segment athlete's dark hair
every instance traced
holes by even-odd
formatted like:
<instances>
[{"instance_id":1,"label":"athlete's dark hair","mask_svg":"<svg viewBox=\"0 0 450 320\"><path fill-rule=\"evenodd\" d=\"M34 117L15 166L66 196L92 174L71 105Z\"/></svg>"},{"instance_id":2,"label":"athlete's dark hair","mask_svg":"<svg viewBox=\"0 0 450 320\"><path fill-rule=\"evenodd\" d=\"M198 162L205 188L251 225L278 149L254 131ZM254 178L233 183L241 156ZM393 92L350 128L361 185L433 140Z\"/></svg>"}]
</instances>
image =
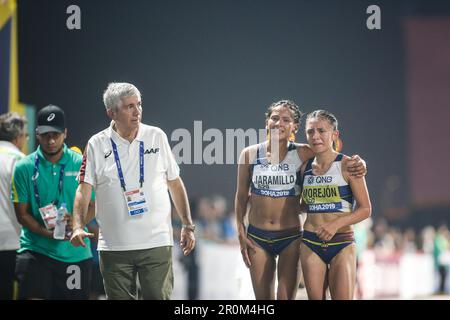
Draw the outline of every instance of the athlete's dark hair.
<instances>
[{"instance_id":1,"label":"athlete's dark hair","mask_svg":"<svg viewBox=\"0 0 450 320\"><path fill-rule=\"evenodd\" d=\"M268 108L266 114L265 112L266 118L266 119L270 118L271 114L276 107L282 106L286 107L291 111L294 121L294 123L299 124L303 114L300 110L298 106L293 101L289 100L280 100L280 101L272 103Z\"/></svg>"},{"instance_id":2,"label":"athlete's dark hair","mask_svg":"<svg viewBox=\"0 0 450 320\"><path fill-rule=\"evenodd\" d=\"M310 119L316 118L320 118L321 119L326 120L332 125L334 130L338 130L338 121L336 117L331 112L324 110L315 110L307 115L306 122Z\"/></svg>"},{"instance_id":3,"label":"athlete's dark hair","mask_svg":"<svg viewBox=\"0 0 450 320\"><path fill-rule=\"evenodd\" d=\"M336 117L331 112L324 110L315 110L307 115L306 122L307 123L309 119L319 118L327 121L332 125L334 130L338 130L338 121ZM333 149L336 150L336 142L333 142Z\"/></svg>"}]
</instances>

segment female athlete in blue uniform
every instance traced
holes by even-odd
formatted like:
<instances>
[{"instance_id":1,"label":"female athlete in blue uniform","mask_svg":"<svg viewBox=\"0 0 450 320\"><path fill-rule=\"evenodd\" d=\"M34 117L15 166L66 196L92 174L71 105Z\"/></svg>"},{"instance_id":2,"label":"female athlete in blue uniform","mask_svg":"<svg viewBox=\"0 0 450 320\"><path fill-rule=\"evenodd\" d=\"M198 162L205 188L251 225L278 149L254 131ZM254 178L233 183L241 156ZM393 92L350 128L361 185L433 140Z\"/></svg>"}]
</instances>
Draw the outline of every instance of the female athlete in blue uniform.
<instances>
[{"instance_id":1,"label":"female athlete in blue uniform","mask_svg":"<svg viewBox=\"0 0 450 320\"><path fill-rule=\"evenodd\" d=\"M299 127L300 120L302 115L297 105L293 101L284 100L271 104L266 114L266 127L270 139L260 144L249 146L242 151L239 162L235 207L241 252L245 263L250 269L251 278L256 299L275 299L275 273L277 269L278 277L277 299L294 299L298 285L300 271L299 267L300 243L303 228L299 217L300 209L301 182L300 167L304 162L313 157L313 153L308 145L294 143L293 138ZM353 169L356 174L366 174L365 163L356 157ZM249 204L248 227L244 221Z\"/></svg>"},{"instance_id":2,"label":"female athlete in blue uniform","mask_svg":"<svg viewBox=\"0 0 450 320\"><path fill-rule=\"evenodd\" d=\"M353 299L356 278L356 250L352 226L357 223L371 216L371 205L366 183L364 177L354 177L348 172L347 163L350 158L335 151L333 146L339 136L337 120L333 114L323 110L317 110L308 115L306 121L306 132L307 140L315 156L303 164L301 169L303 182L302 201L302 206L306 207L307 216L304 226L304 231L301 249L301 263L307 292L309 299L326 299L325 291L329 286L331 299Z\"/></svg>"}]
</instances>

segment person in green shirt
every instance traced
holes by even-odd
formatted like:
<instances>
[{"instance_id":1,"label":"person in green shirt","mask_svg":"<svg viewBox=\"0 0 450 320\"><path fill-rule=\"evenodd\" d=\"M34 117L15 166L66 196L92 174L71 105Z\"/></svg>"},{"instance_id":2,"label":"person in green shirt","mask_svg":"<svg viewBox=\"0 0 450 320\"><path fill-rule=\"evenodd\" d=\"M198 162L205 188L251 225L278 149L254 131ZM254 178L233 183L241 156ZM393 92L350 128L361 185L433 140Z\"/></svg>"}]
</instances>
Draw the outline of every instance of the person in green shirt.
<instances>
[{"instance_id":1,"label":"person in green shirt","mask_svg":"<svg viewBox=\"0 0 450 320\"><path fill-rule=\"evenodd\" d=\"M64 111L57 106L49 105L38 112L36 133L39 146L36 151L20 160L15 166L12 183L12 198L18 222L22 225L22 229L15 271L19 284L19 299L87 299L89 295L92 255L90 247L75 247L68 241L71 233L71 214L76 191L78 184L76 178L82 163L82 156L66 147L64 142L67 135ZM46 214L54 215L64 204L67 209L63 217L67 225L65 229L66 233L64 240L55 239L54 232L55 219L50 219ZM92 200L87 219L91 219L94 215L94 205Z\"/></svg>"}]
</instances>

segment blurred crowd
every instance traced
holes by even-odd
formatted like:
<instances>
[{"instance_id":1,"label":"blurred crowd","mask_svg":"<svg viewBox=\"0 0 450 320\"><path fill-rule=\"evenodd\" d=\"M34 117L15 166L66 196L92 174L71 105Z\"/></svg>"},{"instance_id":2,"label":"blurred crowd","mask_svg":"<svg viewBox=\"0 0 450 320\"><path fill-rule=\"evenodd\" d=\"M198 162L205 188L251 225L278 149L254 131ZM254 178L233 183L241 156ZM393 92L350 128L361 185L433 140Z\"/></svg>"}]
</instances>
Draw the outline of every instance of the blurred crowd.
<instances>
[{"instance_id":1,"label":"blurred crowd","mask_svg":"<svg viewBox=\"0 0 450 320\"><path fill-rule=\"evenodd\" d=\"M235 215L233 210L229 209L226 198L221 195L215 195L211 196L203 196L193 200L190 203L191 212L196 228L196 237L201 241L210 241L223 244L239 245L236 228ZM175 238L179 237L179 231L181 227L181 222L173 206L172 211L172 218Z\"/></svg>"},{"instance_id":2,"label":"blurred crowd","mask_svg":"<svg viewBox=\"0 0 450 320\"><path fill-rule=\"evenodd\" d=\"M357 245L364 249L372 249L381 254L404 253L428 253L438 255L443 251L449 250L450 233L447 224L443 222L439 226L435 227L431 225L418 229L412 227L404 229L391 225L383 218L378 218L374 220L368 219L367 221L355 226L355 230L358 234Z\"/></svg>"},{"instance_id":3,"label":"blurred crowd","mask_svg":"<svg viewBox=\"0 0 450 320\"><path fill-rule=\"evenodd\" d=\"M196 238L198 243L207 242L239 246L237 234L234 211L230 209L224 196L220 195L213 195L211 196L204 196L191 200L190 205L192 218L196 227ZM198 259L198 245L188 256L184 256L180 253L178 259L185 269L187 276L187 298L190 300L198 299L199 295L200 279L200 273ZM182 224L174 207L172 207L172 221L175 243L179 242L180 231Z\"/></svg>"},{"instance_id":4,"label":"blurred crowd","mask_svg":"<svg viewBox=\"0 0 450 320\"><path fill-rule=\"evenodd\" d=\"M446 286L450 263L450 233L447 222L434 226L430 225L422 228L403 228L392 225L385 218L368 219L355 226L355 236L358 258L362 255L364 251L370 250L374 252L376 257L381 259L400 256L407 253L431 255L433 258L437 281L436 288L436 294L449 294ZM212 243L233 245L238 246L235 218L235 214L224 196L218 194L210 196L204 196L191 200L191 207L192 215L196 225L196 235L199 243L211 242ZM187 273L188 286L187 290L189 299L198 299L199 273L198 255L195 249L193 254L187 257L180 255L178 258ZM181 224L175 211L172 215L173 219L174 235L176 242L180 232Z\"/></svg>"},{"instance_id":5,"label":"blurred crowd","mask_svg":"<svg viewBox=\"0 0 450 320\"><path fill-rule=\"evenodd\" d=\"M436 293L441 294L447 293L446 285L450 262L450 233L447 223L443 222L436 226L429 225L418 229L411 227L403 229L389 224L384 218L378 218L374 220L369 219L355 226L355 234L358 256L360 257L365 250L373 250L378 258L399 256L406 253L426 254L432 256L436 273L437 273L438 283Z\"/></svg>"}]
</instances>

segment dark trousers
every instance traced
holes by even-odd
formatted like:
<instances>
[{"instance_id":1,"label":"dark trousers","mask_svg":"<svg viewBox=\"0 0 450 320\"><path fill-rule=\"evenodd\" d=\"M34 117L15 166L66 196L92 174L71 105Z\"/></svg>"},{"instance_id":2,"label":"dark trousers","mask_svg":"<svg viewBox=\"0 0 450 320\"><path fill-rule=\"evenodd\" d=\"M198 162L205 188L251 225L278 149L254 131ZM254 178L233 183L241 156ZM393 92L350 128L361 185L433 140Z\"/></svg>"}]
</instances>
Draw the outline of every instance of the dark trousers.
<instances>
[{"instance_id":1,"label":"dark trousers","mask_svg":"<svg viewBox=\"0 0 450 320\"><path fill-rule=\"evenodd\" d=\"M91 274L92 258L77 262L69 263L56 260L36 252L30 251L25 251L17 255L15 272L19 285L19 299L32 299L85 300L89 299Z\"/></svg>"},{"instance_id":2,"label":"dark trousers","mask_svg":"<svg viewBox=\"0 0 450 320\"><path fill-rule=\"evenodd\" d=\"M445 287L447 275L447 270L446 266L441 265L438 267L439 275L439 291L440 293L444 293L445 291Z\"/></svg>"},{"instance_id":3,"label":"dark trousers","mask_svg":"<svg viewBox=\"0 0 450 320\"><path fill-rule=\"evenodd\" d=\"M15 271L16 257L16 250L10 251L0 251L0 300L12 300L13 297L15 274L14 269Z\"/></svg>"}]
</instances>

